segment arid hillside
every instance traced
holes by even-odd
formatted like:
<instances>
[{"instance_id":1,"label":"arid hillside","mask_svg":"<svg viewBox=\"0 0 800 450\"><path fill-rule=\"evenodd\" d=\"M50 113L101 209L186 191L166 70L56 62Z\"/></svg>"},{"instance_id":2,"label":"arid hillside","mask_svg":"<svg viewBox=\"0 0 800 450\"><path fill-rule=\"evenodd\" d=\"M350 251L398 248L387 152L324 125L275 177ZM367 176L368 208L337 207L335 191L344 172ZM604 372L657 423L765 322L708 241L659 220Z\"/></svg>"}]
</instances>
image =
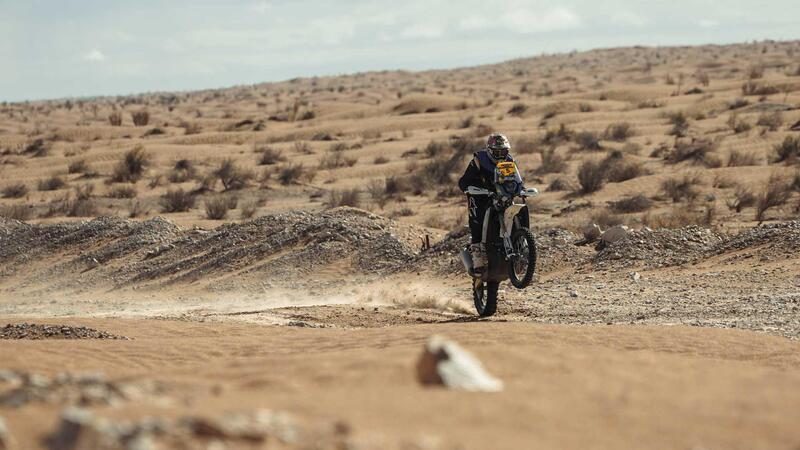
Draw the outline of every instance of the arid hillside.
<instances>
[{"instance_id":1,"label":"arid hillside","mask_svg":"<svg viewBox=\"0 0 800 450\"><path fill-rule=\"evenodd\" d=\"M591 220L604 228L619 223L659 228L698 224L738 229L763 221L779 221L799 216L800 178L795 165L800 159L800 41L675 48L627 48L542 56L479 67L427 72L377 72L335 77L302 79L208 91L10 104L0 106L0 215L39 223L108 215L139 218L164 216L180 225L210 227L222 221L236 221L270 213L301 210L316 211L342 205L355 206L441 233L464 225L463 197L454 184L472 153L491 130L508 133L528 184L544 192L533 206L536 226L564 226L578 231Z\"/></svg>"}]
</instances>

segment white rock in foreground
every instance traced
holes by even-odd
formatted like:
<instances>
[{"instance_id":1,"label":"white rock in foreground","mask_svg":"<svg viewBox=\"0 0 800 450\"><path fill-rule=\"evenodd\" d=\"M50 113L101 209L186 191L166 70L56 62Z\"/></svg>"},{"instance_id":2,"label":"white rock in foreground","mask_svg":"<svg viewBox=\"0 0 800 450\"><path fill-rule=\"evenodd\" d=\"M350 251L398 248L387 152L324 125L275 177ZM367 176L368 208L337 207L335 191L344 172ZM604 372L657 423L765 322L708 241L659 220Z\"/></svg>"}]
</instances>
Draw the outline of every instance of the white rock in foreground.
<instances>
[{"instance_id":1,"label":"white rock in foreground","mask_svg":"<svg viewBox=\"0 0 800 450\"><path fill-rule=\"evenodd\" d=\"M430 338L417 364L417 374L419 382L425 385L443 385L449 388L470 391L497 392L503 390L503 383L488 373L478 359L455 343L435 335Z\"/></svg>"},{"instance_id":2,"label":"white rock in foreground","mask_svg":"<svg viewBox=\"0 0 800 450\"><path fill-rule=\"evenodd\" d=\"M9 434L4 421L2 417L0 417L0 450L10 450L14 447L11 436Z\"/></svg>"}]
</instances>

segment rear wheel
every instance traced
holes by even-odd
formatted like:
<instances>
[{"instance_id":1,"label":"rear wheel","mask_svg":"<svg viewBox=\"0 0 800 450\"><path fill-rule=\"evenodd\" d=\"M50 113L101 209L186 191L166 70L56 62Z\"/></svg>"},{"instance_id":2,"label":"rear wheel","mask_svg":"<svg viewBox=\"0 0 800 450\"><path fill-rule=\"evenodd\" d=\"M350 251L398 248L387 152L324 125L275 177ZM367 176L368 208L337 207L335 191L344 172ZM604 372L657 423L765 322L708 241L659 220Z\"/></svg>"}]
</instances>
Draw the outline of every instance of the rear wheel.
<instances>
[{"instance_id":1,"label":"rear wheel","mask_svg":"<svg viewBox=\"0 0 800 450\"><path fill-rule=\"evenodd\" d=\"M530 230L526 228L519 228L512 233L511 240L515 256L512 257L509 262L509 277L513 286L519 289L524 289L530 284L533 278L537 258L534 237Z\"/></svg>"},{"instance_id":2,"label":"rear wheel","mask_svg":"<svg viewBox=\"0 0 800 450\"><path fill-rule=\"evenodd\" d=\"M474 303L477 311L480 317L488 317L495 314L497 306L497 293L498 295L499 282L489 282L485 283L479 280L475 280L473 286Z\"/></svg>"}]
</instances>

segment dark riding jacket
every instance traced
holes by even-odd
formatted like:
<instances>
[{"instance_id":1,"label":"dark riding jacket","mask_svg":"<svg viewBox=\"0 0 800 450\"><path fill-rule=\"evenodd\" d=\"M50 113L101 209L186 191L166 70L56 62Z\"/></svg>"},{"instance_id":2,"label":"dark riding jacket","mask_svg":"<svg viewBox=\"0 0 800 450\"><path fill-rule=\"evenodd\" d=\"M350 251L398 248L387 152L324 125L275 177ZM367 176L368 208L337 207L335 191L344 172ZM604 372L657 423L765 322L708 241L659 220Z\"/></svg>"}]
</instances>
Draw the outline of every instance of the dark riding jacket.
<instances>
[{"instance_id":1,"label":"dark riding jacket","mask_svg":"<svg viewBox=\"0 0 800 450\"><path fill-rule=\"evenodd\" d=\"M459 181L459 187L462 191L466 191L469 186L473 186L494 191L494 176L496 165L496 160L492 158L486 149L474 153L474 158L469 164L464 174ZM514 162L513 158L510 154L506 156L505 161L510 162Z\"/></svg>"}]
</instances>

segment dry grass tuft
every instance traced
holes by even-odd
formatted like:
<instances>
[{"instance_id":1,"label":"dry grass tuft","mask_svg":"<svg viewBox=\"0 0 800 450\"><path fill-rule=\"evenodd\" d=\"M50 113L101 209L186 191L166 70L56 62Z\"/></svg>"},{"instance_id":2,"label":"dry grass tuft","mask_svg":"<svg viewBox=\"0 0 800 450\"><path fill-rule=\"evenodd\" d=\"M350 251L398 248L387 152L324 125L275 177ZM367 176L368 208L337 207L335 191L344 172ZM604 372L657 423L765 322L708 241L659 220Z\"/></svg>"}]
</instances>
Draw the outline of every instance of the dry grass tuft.
<instances>
[{"instance_id":1,"label":"dry grass tuft","mask_svg":"<svg viewBox=\"0 0 800 450\"><path fill-rule=\"evenodd\" d=\"M176 189L169 189L160 199L160 203L163 212L168 213L184 212L188 211L194 207L196 198L194 194L187 192L180 188Z\"/></svg>"},{"instance_id":2,"label":"dry grass tuft","mask_svg":"<svg viewBox=\"0 0 800 450\"><path fill-rule=\"evenodd\" d=\"M142 146L137 146L125 154L123 159L115 166L111 179L112 182L121 183L127 182L131 183L135 183L141 179L144 174L145 170L150 164L150 158Z\"/></svg>"}]
</instances>

